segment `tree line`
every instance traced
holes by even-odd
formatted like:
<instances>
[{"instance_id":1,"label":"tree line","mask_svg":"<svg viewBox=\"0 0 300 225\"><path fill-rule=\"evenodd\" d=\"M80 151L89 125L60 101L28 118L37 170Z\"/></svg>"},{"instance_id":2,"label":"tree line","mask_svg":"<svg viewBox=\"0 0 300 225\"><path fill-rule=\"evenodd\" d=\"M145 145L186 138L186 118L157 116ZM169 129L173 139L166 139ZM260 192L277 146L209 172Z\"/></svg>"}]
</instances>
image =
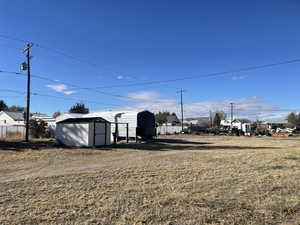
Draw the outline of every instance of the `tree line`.
<instances>
[{"instance_id":1,"label":"tree line","mask_svg":"<svg viewBox=\"0 0 300 225\"><path fill-rule=\"evenodd\" d=\"M4 100L0 100L0 111L4 111L19 112L23 112L25 111L25 107L18 106L16 105L8 106L5 102Z\"/></svg>"},{"instance_id":2,"label":"tree line","mask_svg":"<svg viewBox=\"0 0 300 225\"><path fill-rule=\"evenodd\" d=\"M4 100L0 100L0 111L18 112L26 112L26 108L21 106L14 105L10 106L7 105ZM70 113L76 113L85 114L89 113L89 108L86 107L85 104L77 103L70 107L69 112ZM62 114L58 111L56 112L54 112L52 116L55 118Z\"/></svg>"},{"instance_id":3,"label":"tree line","mask_svg":"<svg viewBox=\"0 0 300 225\"><path fill-rule=\"evenodd\" d=\"M291 112L287 117L286 119L287 119L289 126L295 127L299 128L300 126L300 113Z\"/></svg>"}]
</instances>

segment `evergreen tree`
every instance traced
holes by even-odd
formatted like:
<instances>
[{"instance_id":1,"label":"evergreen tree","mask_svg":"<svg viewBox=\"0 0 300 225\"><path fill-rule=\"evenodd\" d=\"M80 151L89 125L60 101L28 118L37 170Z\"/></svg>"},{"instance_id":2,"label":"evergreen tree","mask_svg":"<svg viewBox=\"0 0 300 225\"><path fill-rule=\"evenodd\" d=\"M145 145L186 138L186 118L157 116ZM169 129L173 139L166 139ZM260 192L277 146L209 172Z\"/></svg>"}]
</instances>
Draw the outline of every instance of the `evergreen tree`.
<instances>
[{"instance_id":1,"label":"evergreen tree","mask_svg":"<svg viewBox=\"0 0 300 225\"><path fill-rule=\"evenodd\" d=\"M25 108L20 106L14 105L11 106L7 108L9 109L6 110L13 112L24 112L25 110Z\"/></svg>"},{"instance_id":2,"label":"evergreen tree","mask_svg":"<svg viewBox=\"0 0 300 225\"><path fill-rule=\"evenodd\" d=\"M6 109L8 108L6 104L3 100L0 100L0 111L8 110Z\"/></svg>"},{"instance_id":3,"label":"evergreen tree","mask_svg":"<svg viewBox=\"0 0 300 225\"><path fill-rule=\"evenodd\" d=\"M216 127L220 127L221 121L221 116L218 112L216 113L215 114L213 121L213 126Z\"/></svg>"},{"instance_id":4,"label":"evergreen tree","mask_svg":"<svg viewBox=\"0 0 300 225\"><path fill-rule=\"evenodd\" d=\"M85 105L83 104L77 103L71 107L69 111L69 113L76 113L83 114L87 114L89 113L89 109L85 107Z\"/></svg>"}]
</instances>

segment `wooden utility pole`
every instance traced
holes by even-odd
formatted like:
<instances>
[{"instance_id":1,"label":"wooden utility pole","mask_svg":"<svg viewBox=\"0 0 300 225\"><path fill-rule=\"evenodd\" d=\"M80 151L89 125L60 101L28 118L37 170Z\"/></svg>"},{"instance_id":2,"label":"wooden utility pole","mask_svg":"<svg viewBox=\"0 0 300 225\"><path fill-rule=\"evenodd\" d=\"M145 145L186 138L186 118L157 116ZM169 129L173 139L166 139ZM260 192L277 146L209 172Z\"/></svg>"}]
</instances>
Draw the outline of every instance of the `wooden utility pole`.
<instances>
[{"instance_id":1,"label":"wooden utility pole","mask_svg":"<svg viewBox=\"0 0 300 225\"><path fill-rule=\"evenodd\" d=\"M180 93L180 100L181 104L180 102L181 106L181 124L182 128L181 132L183 133L183 128L184 130L183 125L183 120L184 116L183 113L184 115L183 108L183 92L187 92L186 91L182 89L176 92L179 93Z\"/></svg>"},{"instance_id":2,"label":"wooden utility pole","mask_svg":"<svg viewBox=\"0 0 300 225\"><path fill-rule=\"evenodd\" d=\"M210 128L214 127L213 126L213 117L211 109L209 112Z\"/></svg>"},{"instance_id":3,"label":"wooden utility pole","mask_svg":"<svg viewBox=\"0 0 300 225\"><path fill-rule=\"evenodd\" d=\"M28 142L29 140L29 131L30 107L30 86L31 82L30 65L30 59L31 61L30 50L33 45L31 44L33 43L28 43L26 48L24 49L24 53L26 53L27 63L23 63L23 70L27 70L27 98L26 115L26 128L25 141Z\"/></svg>"},{"instance_id":4,"label":"wooden utility pole","mask_svg":"<svg viewBox=\"0 0 300 225\"><path fill-rule=\"evenodd\" d=\"M232 129L233 117L233 104L235 103L230 103L231 107L231 127Z\"/></svg>"}]
</instances>

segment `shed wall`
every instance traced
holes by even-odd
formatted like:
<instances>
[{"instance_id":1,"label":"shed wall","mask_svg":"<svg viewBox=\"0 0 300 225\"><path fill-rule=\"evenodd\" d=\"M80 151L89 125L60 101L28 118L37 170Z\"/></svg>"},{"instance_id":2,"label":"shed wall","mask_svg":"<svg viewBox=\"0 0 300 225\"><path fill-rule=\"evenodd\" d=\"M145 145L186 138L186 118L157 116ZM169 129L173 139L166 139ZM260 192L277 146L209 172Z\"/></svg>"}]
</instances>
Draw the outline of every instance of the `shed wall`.
<instances>
[{"instance_id":1,"label":"shed wall","mask_svg":"<svg viewBox=\"0 0 300 225\"><path fill-rule=\"evenodd\" d=\"M90 146L89 143L89 123L80 123L68 124L58 123L56 127L56 139L60 141L62 143L68 146Z\"/></svg>"}]
</instances>

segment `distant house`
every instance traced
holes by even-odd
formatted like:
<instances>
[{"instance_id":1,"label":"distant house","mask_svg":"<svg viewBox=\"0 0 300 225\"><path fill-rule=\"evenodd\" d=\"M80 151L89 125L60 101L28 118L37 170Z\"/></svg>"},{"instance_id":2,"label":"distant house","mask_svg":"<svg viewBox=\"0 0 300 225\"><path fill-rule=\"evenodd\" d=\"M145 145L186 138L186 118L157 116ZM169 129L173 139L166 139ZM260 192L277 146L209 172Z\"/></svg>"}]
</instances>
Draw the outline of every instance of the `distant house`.
<instances>
[{"instance_id":1,"label":"distant house","mask_svg":"<svg viewBox=\"0 0 300 225\"><path fill-rule=\"evenodd\" d=\"M237 119L232 120L234 121L228 120L221 120L220 125L226 128L227 126L228 128L232 126L233 127L238 129L242 129L242 122Z\"/></svg>"},{"instance_id":2,"label":"distant house","mask_svg":"<svg viewBox=\"0 0 300 225\"><path fill-rule=\"evenodd\" d=\"M178 119L176 115L169 115L168 117L167 115L167 120L166 125L171 126L175 126L179 124L180 124L180 120Z\"/></svg>"},{"instance_id":3,"label":"distant house","mask_svg":"<svg viewBox=\"0 0 300 225\"><path fill-rule=\"evenodd\" d=\"M231 127L231 120L221 120L220 125L224 127Z\"/></svg>"},{"instance_id":4,"label":"distant house","mask_svg":"<svg viewBox=\"0 0 300 225\"><path fill-rule=\"evenodd\" d=\"M244 123L237 119L232 120L234 121L228 120L221 120L221 121L220 125L224 127L225 128L229 129L231 128L235 128L239 130L241 130L246 133L249 133L251 130L251 123Z\"/></svg>"},{"instance_id":5,"label":"distant house","mask_svg":"<svg viewBox=\"0 0 300 225\"><path fill-rule=\"evenodd\" d=\"M1 111L0 114L0 125L3 126L15 126L19 125L24 126L24 116L23 112L15 112Z\"/></svg>"},{"instance_id":6,"label":"distant house","mask_svg":"<svg viewBox=\"0 0 300 225\"><path fill-rule=\"evenodd\" d=\"M47 123L47 127L49 132L51 136L55 136L56 123L56 119L45 114L39 113L35 113L31 114L31 119L36 120L41 120Z\"/></svg>"},{"instance_id":7,"label":"distant house","mask_svg":"<svg viewBox=\"0 0 300 225\"><path fill-rule=\"evenodd\" d=\"M204 126L208 124L209 124L209 117L197 117L193 118L187 118L184 120L184 124L191 125L197 125Z\"/></svg>"},{"instance_id":8,"label":"distant house","mask_svg":"<svg viewBox=\"0 0 300 225\"><path fill-rule=\"evenodd\" d=\"M183 121L184 124L191 125L191 124L194 125L198 124L200 122L196 119L187 119Z\"/></svg>"},{"instance_id":9,"label":"distant house","mask_svg":"<svg viewBox=\"0 0 300 225\"><path fill-rule=\"evenodd\" d=\"M24 113L22 112L15 112L5 111L1 111L0 114L0 126L25 126ZM49 117L48 115L39 113L32 113L30 119L37 120L42 120L46 122L47 123L47 127L52 137L54 135L56 125L56 121L55 118Z\"/></svg>"},{"instance_id":10,"label":"distant house","mask_svg":"<svg viewBox=\"0 0 300 225\"><path fill-rule=\"evenodd\" d=\"M288 121L286 120L276 120L272 119L274 120L267 120L262 123L267 124L269 129L285 128L287 127L288 123Z\"/></svg>"}]
</instances>

